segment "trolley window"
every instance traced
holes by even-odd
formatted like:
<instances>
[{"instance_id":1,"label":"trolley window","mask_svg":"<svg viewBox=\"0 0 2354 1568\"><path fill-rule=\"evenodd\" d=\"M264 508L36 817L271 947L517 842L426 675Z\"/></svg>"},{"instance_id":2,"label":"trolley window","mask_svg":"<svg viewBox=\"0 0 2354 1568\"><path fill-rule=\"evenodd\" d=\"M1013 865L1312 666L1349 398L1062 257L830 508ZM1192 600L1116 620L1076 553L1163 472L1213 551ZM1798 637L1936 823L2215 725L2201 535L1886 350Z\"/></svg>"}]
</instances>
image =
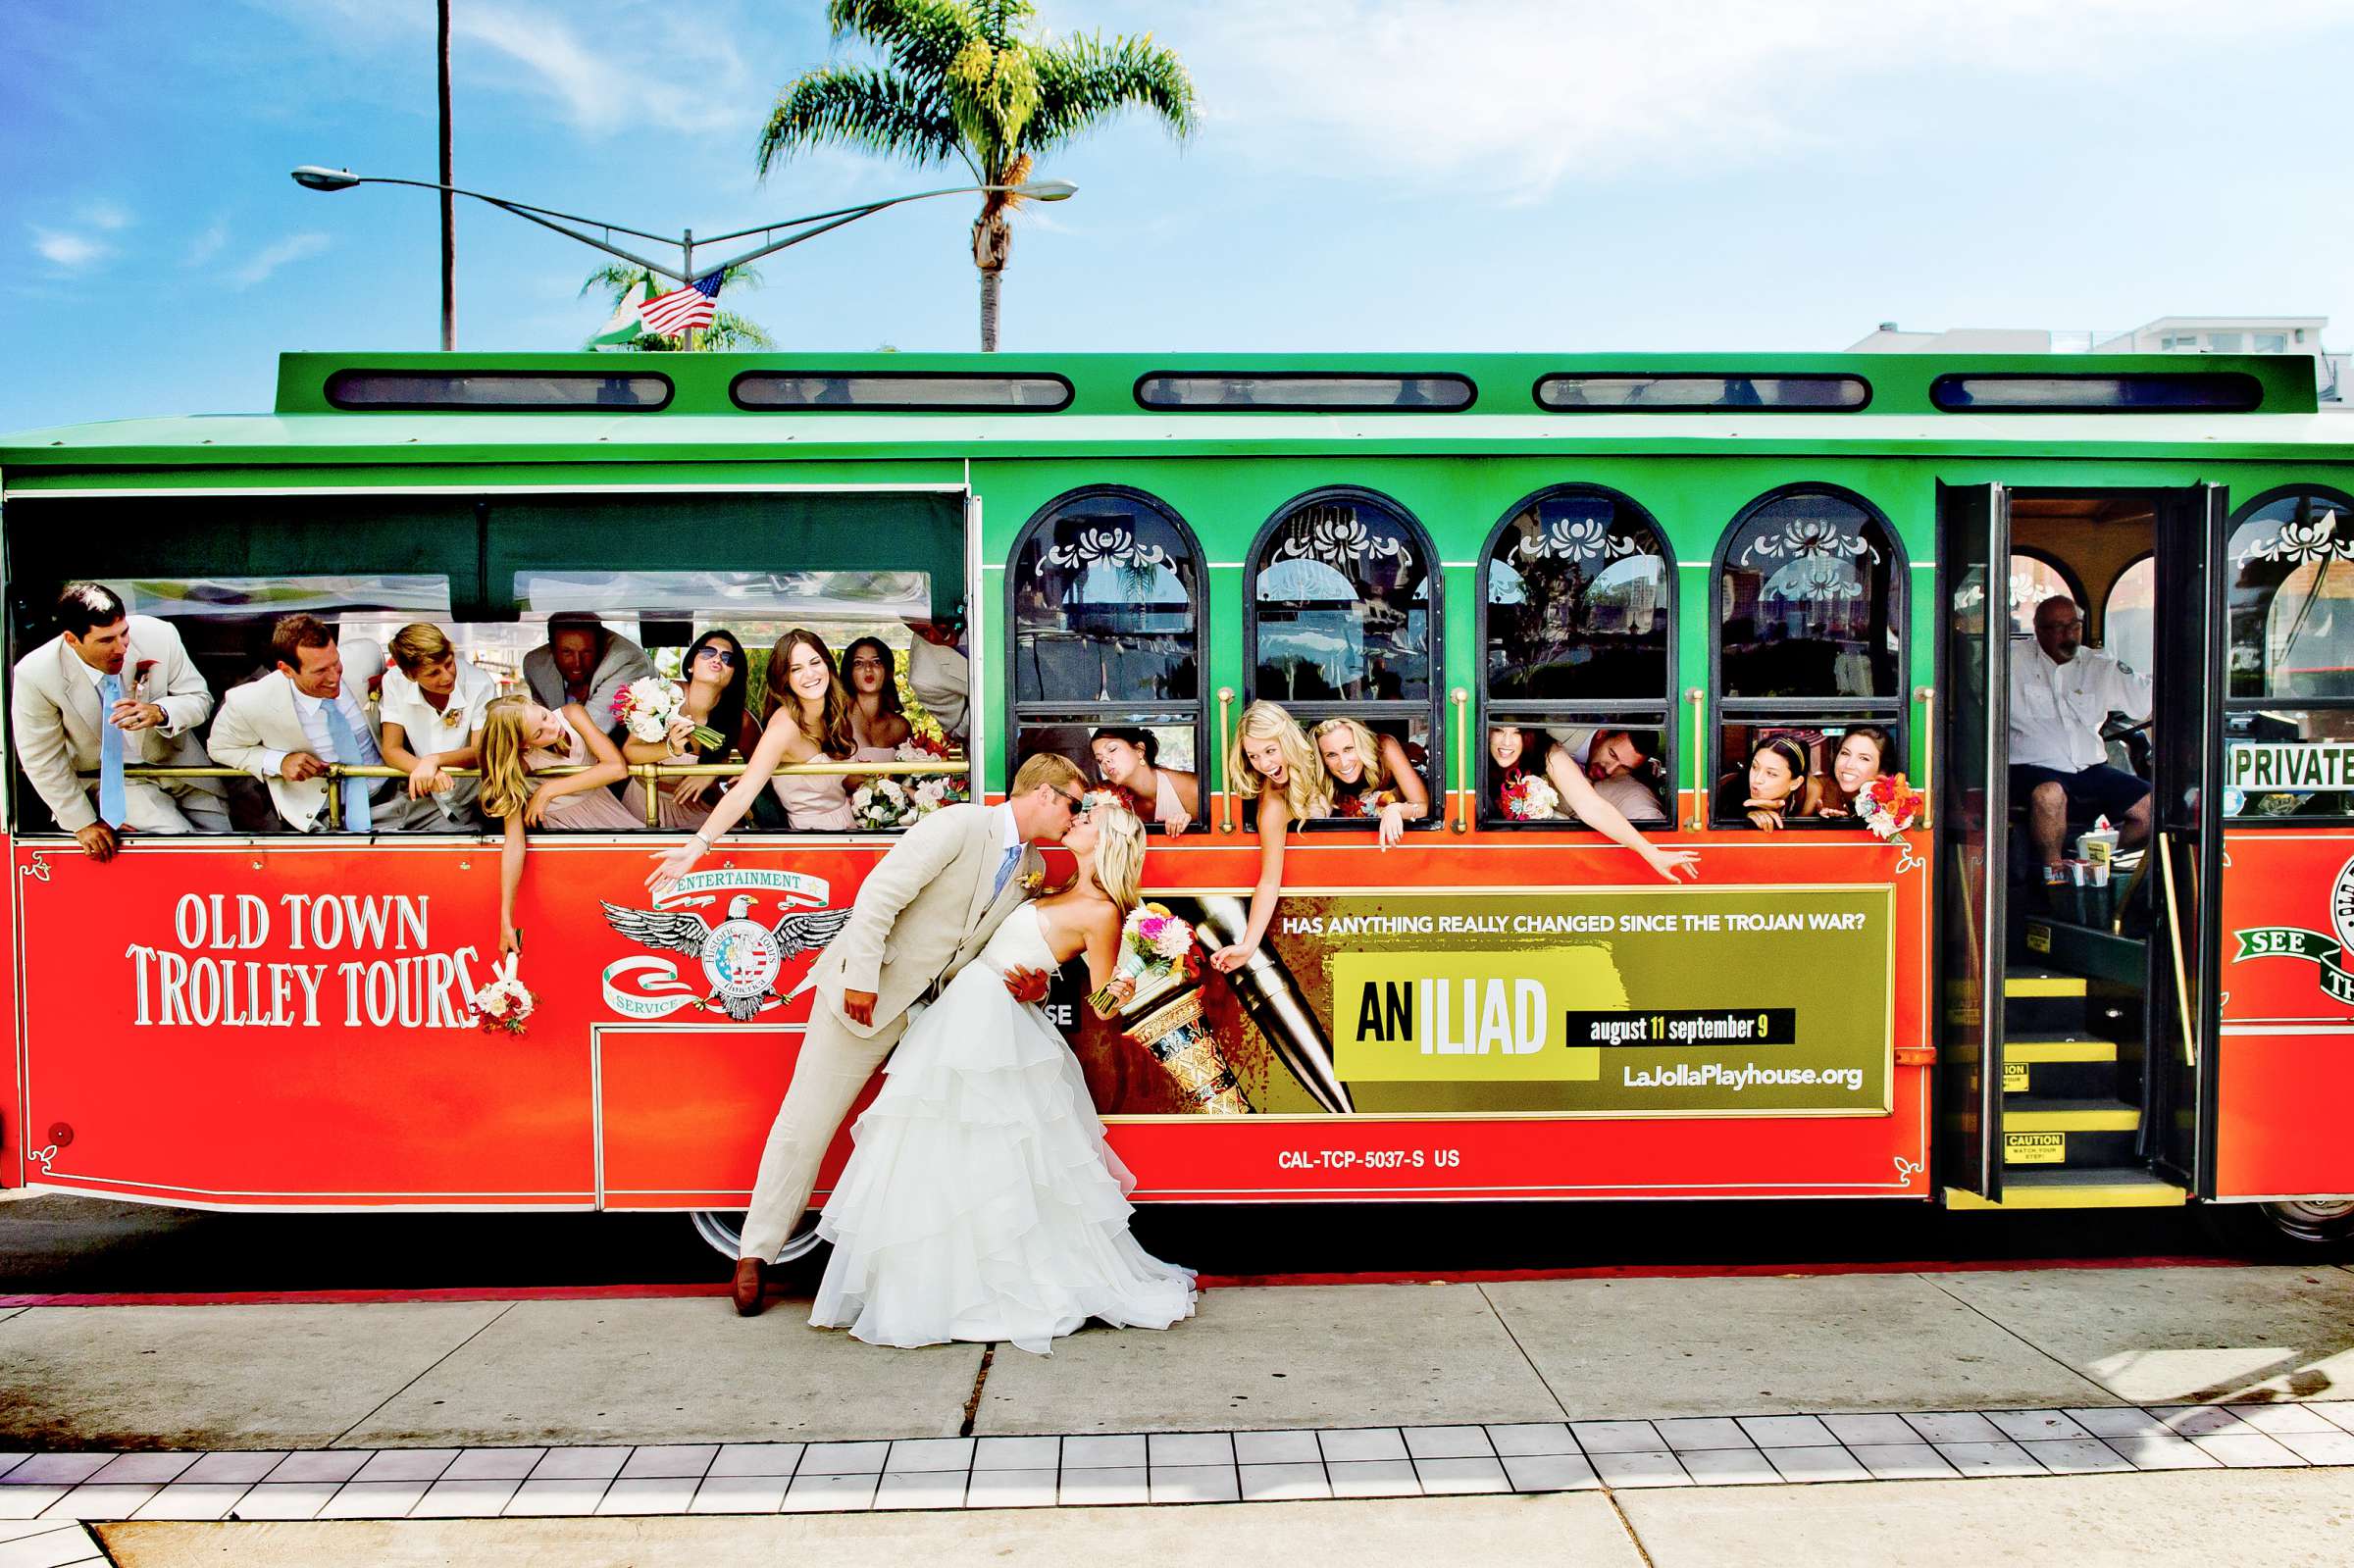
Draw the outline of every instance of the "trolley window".
<instances>
[{"instance_id":1,"label":"trolley window","mask_svg":"<svg viewBox=\"0 0 2354 1568\"><path fill-rule=\"evenodd\" d=\"M1071 383L1061 376L920 373L799 374L747 371L731 383L732 400L742 410L813 412L844 410L866 412L986 411L1050 413L1069 407L1073 395Z\"/></svg>"},{"instance_id":2,"label":"trolley window","mask_svg":"<svg viewBox=\"0 0 2354 1568\"><path fill-rule=\"evenodd\" d=\"M1170 411L1212 411L1240 409L1325 412L1454 412L1469 408L1477 395L1470 379L1459 375L1416 375L1391 376L1290 374L1161 374L1141 377L1133 390L1137 403L1145 409Z\"/></svg>"},{"instance_id":3,"label":"trolley window","mask_svg":"<svg viewBox=\"0 0 2354 1568\"><path fill-rule=\"evenodd\" d=\"M1876 773L1903 770L1905 560L1893 530L1878 511L1857 494L1831 486L1808 484L1769 492L1744 509L1728 530L1717 553L1715 581L1717 727L1712 798L1713 820L1727 826L1855 825L1847 814L1856 769L1839 756L1851 732L1864 729Z\"/></svg>"},{"instance_id":4,"label":"trolley window","mask_svg":"<svg viewBox=\"0 0 2354 1568\"><path fill-rule=\"evenodd\" d=\"M2314 787L2314 780L2339 781L2353 758L2344 748L2354 745L2354 501L2335 491L2298 486L2259 496L2236 515L2228 539L2228 622L2225 815L2238 820L2342 818L2354 814L2354 787Z\"/></svg>"},{"instance_id":5,"label":"trolley window","mask_svg":"<svg viewBox=\"0 0 2354 1568\"><path fill-rule=\"evenodd\" d=\"M1940 376L1931 384L1931 403L1943 412L2056 413L2143 412L2252 412L2263 404L2262 384L2255 377L2235 372L2198 373L2055 374L1984 374Z\"/></svg>"},{"instance_id":6,"label":"trolley window","mask_svg":"<svg viewBox=\"0 0 2354 1568\"><path fill-rule=\"evenodd\" d=\"M1206 820L1199 781L1204 744L1199 649L1207 641L1199 546L1175 511L1145 491L1106 486L1072 492L1049 504L1017 538L1007 576L1010 720L1014 762L1041 749L1062 752L1099 784L1132 791L1148 823L1181 806L1186 815Z\"/></svg>"},{"instance_id":7,"label":"trolley window","mask_svg":"<svg viewBox=\"0 0 2354 1568\"><path fill-rule=\"evenodd\" d=\"M1440 637L1435 553L1422 527L1395 501L1367 490L1336 486L1302 497L1278 513L1261 531L1248 559L1247 698L1283 705L1306 732L1328 719L1353 718L1396 745L1397 754L1418 775L1433 803L1421 822L1437 825L1441 686L1435 660Z\"/></svg>"},{"instance_id":8,"label":"trolley window","mask_svg":"<svg viewBox=\"0 0 2354 1568\"><path fill-rule=\"evenodd\" d=\"M1605 488L1571 484L1548 489L1521 502L1498 525L1481 564L1483 681L1482 816L1493 825L1545 822L1565 826L1576 819L1558 775L1573 766L1636 825L1665 823L1671 814L1674 588L1671 557L1655 521L1637 503Z\"/></svg>"},{"instance_id":9,"label":"trolley window","mask_svg":"<svg viewBox=\"0 0 2354 1568\"><path fill-rule=\"evenodd\" d=\"M2149 672L2154 668L2155 556L2145 555L2126 566L2110 588L2101 609L2101 631L2103 650L2136 672Z\"/></svg>"},{"instance_id":10,"label":"trolley window","mask_svg":"<svg viewBox=\"0 0 2354 1568\"><path fill-rule=\"evenodd\" d=\"M2035 551L2016 549L2009 560L2009 602L2013 636L2032 636L2035 607L2052 596L2067 596L2082 609L2089 610L2084 590L2064 565Z\"/></svg>"},{"instance_id":11,"label":"trolley window","mask_svg":"<svg viewBox=\"0 0 2354 1568\"><path fill-rule=\"evenodd\" d=\"M1569 374L1545 377L1535 384L1537 404L1551 412L1857 412L1869 405L1870 385L1861 377L1838 375L1751 376Z\"/></svg>"},{"instance_id":12,"label":"trolley window","mask_svg":"<svg viewBox=\"0 0 2354 1568\"><path fill-rule=\"evenodd\" d=\"M430 410L604 412L619 410L658 411L669 404L674 389L668 377L656 374L456 373L378 372L338 370L327 381L326 394L333 407L353 411L426 411Z\"/></svg>"}]
</instances>

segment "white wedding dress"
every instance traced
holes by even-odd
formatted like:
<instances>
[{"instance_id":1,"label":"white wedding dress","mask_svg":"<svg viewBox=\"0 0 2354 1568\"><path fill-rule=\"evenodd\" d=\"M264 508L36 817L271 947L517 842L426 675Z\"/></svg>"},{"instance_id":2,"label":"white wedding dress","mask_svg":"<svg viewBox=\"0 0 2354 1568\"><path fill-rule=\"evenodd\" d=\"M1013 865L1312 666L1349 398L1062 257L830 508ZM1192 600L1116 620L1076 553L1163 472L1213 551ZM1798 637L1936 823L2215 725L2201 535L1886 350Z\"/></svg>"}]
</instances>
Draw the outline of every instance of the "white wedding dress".
<instances>
[{"instance_id":1,"label":"white wedding dress","mask_svg":"<svg viewBox=\"0 0 2354 1568\"><path fill-rule=\"evenodd\" d=\"M810 1313L814 1327L844 1327L868 1342L907 1347L950 1341L1007 1341L1039 1354L1092 1318L1116 1326L1163 1329L1193 1314L1194 1272L1152 1257L1129 1234L1133 1178L1108 1147L1079 1066L1060 1034L1034 1005L1017 1002L1003 986L1008 968L1056 969L1036 904L1024 904L1006 919L984 949L911 1024L886 1063L886 1084L853 1127L854 1149L822 1214L818 1233L834 1246Z\"/></svg>"}]
</instances>

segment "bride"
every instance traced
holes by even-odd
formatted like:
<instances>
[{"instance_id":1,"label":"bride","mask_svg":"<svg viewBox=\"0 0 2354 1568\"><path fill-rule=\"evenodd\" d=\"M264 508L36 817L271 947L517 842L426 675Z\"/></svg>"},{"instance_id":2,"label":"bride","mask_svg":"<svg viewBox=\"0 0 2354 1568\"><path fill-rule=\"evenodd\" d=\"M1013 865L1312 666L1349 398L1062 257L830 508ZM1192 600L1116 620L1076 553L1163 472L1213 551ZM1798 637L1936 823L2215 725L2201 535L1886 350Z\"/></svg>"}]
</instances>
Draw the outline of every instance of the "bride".
<instances>
[{"instance_id":1,"label":"bride","mask_svg":"<svg viewBox=\"0 0 2354 1568\"><path fill-rule=\"evenodd\" d=\"M1039 1354L1094 1317L1114 1326L1165 1329L1194 1311L1194 1273L1147 1254L1127 1229L1134 1179L1107 1146L1080 1069L1061 1034L1036 1006L1009 996L1003 977L1014 970L1056 970L1084 951L1093 991L1109 987L1115 1006L1133 992L1133 981L1113 978L1124 915L1137 903L1146 834L1135 814L1097 795L1061 842L1079 864L1075 883L1014 910L977 957L910 1026L887 1061L885 1086L853 1127L854 1149L824 1210L818 1233L834 1246L811 1311L814 1327L844 1327L866 1341L905 1347L955 1340L1008 1341Z\"/></svg>"}]
</instances>

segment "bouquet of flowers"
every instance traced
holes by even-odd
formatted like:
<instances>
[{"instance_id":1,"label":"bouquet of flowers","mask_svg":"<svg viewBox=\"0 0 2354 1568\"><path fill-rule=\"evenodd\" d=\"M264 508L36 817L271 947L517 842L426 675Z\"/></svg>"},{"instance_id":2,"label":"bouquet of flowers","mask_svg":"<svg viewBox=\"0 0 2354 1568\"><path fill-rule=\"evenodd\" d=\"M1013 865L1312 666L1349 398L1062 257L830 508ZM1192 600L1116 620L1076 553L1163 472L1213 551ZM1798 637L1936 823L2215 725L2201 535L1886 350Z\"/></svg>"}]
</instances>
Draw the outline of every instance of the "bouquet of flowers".
<instances>
[{"instance_id":1,"label":"bouquet of flowers","mask_svg":"<svg viewBox=\"0 0 2354 1568\"><path fill-rule=\"evenodd\" d=\"M655 676L634 681L616 696L613 706L613 717L625 726L631 737L643 742L661 742L667 737L671 725L680 717L685 696L674 683ZM724 738L716 729L699 725L692 730L691 742L698 749L709 750L719 746Z\"/></svg>"},{"instance_id":2,"label":"bouquet of flowers","mask_svg":"<svg viewBox=\"0 0 2354 1568\"><path fill-rule=\"evenodd\" d=\"M1919 817L1923 801L1921 794L1910 786L1903 774L1879 776L1869 781L1859 790L1855 802L1855 810L1869 830L1884 840L1892 840L1915 826Z\"/></svg>"},{"instance_id":3,"label":"bouquet of flowers","mask_svg":"<svg viewBox=\"0 0 2354 1568\"><path fill-rule=\"evenodd\" d=\"M878 778L863 784L849 797L853 818L857 828L869 831L892 831L908 827L925 815L928 808L919 803L917 794L894 779Z\"/></svg>"},{"instance_id":4,"label":"bouquet of flowers","mask_svg":"<svg viewBox=\"0 0 2354 1568\"><path fill-rule=\"evenodd\" d=\"M966 778L952 774L909 775L904 785L917 801L924 815L946 804L967 800L968 793ZM907 762L947 761L955 760L948 746L941 738L918 732L896 747L896 760Z\"/></svg>"},{"instance_id":5,"label":"bouquet of flowers","mask_svg":"<svg viewBox=\"0 0 2354 1568\"><path fill-rule=\"evenodd\" d=\"M1523 774L1508 783L1502 792L1502 803L1507 816L1516 821L1535 821L1554 820L1559 816L1560 798L1558 793L1544 778L1535 774Z\"/></svg>"},{"instance_id":6,"label":"bouquet of flowers","mask_svg":"<svg viewBox=\"0 0 2354 1568\"><path fill-rule=\"evenodd\" d=\"M1135 991L1125 1004L1113 1002L1108 988L1096 992L1091 1002L1102 1017L1120 1010L1132 1011L1199 969L1200 952L1193 927L1161 905L1148 902L1130 911L1123 926L1120 951L1115 966L1115 977L1127 977L1135 983Z\"/></svg>"},{"instance_id":7,"label":"bouquet of flowers","mask_svg":"<svg viewBox=\"0 0 2354 1568\"><path fill-rule=\"evenodd\" d=\"M478 1027L486 1033L521 1037L527 1033L527 1022L536 1008L536 997L520 981L516 973L520 954L510 953L504 960L493 966L491 982L473 990L471 1010Z\"/></svg>"}]
</instances>

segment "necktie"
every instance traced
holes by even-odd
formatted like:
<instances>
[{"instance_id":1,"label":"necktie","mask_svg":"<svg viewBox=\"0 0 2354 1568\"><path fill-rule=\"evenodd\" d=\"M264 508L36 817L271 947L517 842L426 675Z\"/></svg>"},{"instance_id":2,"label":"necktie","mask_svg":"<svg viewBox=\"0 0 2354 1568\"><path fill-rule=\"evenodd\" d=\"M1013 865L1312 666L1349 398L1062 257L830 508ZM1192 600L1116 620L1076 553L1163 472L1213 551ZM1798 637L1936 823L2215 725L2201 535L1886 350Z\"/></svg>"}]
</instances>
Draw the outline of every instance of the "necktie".
<instances>
[{"instance_id":1,"label":"necktie","mask_svg":"<svg viewBox=\"0 0 2354 1568\"><path fill-rule=\"evenodd\" d=\"M127 816L124 744L125 733L112 722L114 706L122 699L122 683L118 674L105 674L100 683L101 708L101 744L98 803L100 818L111 827L122 827Z\"/></svg>"},{"instance_id":2,"label":"necktie","mask_svg":"<svg viewBox=\"0 0 2354 1568\"><path fill-rule=\"evenodd\" d=\"M336 751L335 761L348 766L362 762L363 754L355 733L336 702L331 699L323 701L322 708L331 739ZM367 833L371 830L370 793L374 781L346 778L342 795L344 828L353 833Z\"/></svg>"},{"instance_id":3,"label":"necktie","mask_svg":"<svg viewBox=\"0 0 2354 1568\"><path fill-rule=\"evenodd\" d=\"M1006 850L997 874L993 887L992 902L1001 893L1022 856L1024 846L1018 843Z\"/></svg>"}]
</instances>

